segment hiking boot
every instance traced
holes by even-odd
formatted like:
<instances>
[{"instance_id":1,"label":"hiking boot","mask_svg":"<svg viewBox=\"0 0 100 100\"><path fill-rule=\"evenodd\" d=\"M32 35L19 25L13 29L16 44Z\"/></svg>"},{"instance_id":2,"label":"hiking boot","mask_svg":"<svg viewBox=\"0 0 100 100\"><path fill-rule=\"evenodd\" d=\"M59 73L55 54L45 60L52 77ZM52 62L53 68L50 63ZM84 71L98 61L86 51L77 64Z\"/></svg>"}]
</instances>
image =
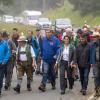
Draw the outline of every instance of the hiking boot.
<instances>
[{"instance_id":1,"label":"hiking boot","mask_svg":"<svg viewBox=\"0 0 100 100\"><path fill-rule=\"evenodd\" d=\"M65 91L63 89L61 92L61 95L64 95L65 93Z\"/></svg>"},{"instance_id":2,"label":"hiking boot","mask_svg":"<svg viewBox=\"0 0 100 100\"><path fill-rule=\"evenodd\" d=\"M14 92L15 91L18 93L20 93L20 85L18 85L14 88Z\"/></svg>"},{"instance_id":3,"label":"hiking boot","mask_svg":"<svg viewBox=\"0 0 100 100\"><path fill-rule=\"evenodd\" d=\"M32 91L31 85L29 84L27 84L27 89L28 91Z\"/></svg>"},{"instance_id":4,"label":"hiking boot","mask_svg":"<svg viewBox=\"0 0 100 100\"><path fill-rule=\"evenodd\" d=\"M38 89L42 91L43 92L47 91L45 89L45 85L43 84L41 84Z\"/></svg>"},{"instance_id":5,"label":"hiking boot","mask_svg":"<svg viewBox=\"0 0 100 100\"><path fill-rule=\"evenodd\" d=\"M82 94L84 95L88 94L86 92L86 90L82 90Z\"/></svg>"}]
</instances>

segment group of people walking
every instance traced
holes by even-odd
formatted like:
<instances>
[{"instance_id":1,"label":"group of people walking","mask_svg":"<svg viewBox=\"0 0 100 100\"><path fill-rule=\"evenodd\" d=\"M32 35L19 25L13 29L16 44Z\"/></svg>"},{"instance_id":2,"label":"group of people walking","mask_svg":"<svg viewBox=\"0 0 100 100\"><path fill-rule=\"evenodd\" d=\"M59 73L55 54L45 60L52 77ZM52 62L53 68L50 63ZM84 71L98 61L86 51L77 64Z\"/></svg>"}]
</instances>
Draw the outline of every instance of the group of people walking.
<instances>
[{"instance_id":1,"label":"group of people walking","mask_svg":"<svg viewBox=\"0 0 100 100\"><path fill-rule=\"evenodd\" d=\"M64 95L66 91L66 88L69 88L71 91L74 87L74 81L78 79L79 77L81 85L81 88L80 93L81 91L82 95L86 95L88 87L89 75L91 67L93 68L94 79L95 91L95 96L99 97L100 95L100 26L98 26L92 31L90 30L89 25L85 25L80 29L78 29L77 33L73 33L75 32L70 28L64 29L62 29L61 33L55 34L55 32L50 28L45 30L45 36L42 34L40 29L36 29L36 31L35 36L31 30L28 30L28 31L25 37L24 32L19 35L17 27L13 29L12 39L10 39L8 32L4 30L0 33L0 51L1 49L0 56L0 95L1 95L3 84L3 79L5 79L5 87L4 85L5 90L8 90L11 86L14 66L16 68L17 78L17 83L14 89L15 92L20 93L21 85L24 74L26 73L27 79L27 90L30 91L32 90L31 85L32 80L33 82L33 74L35 70L36 75L41 73L42 79L40 85L38 88L40 91L45 92L46 90L46 85L48 80L51 84L53 90L56 89L56 79L59 75L60 77L60 84L61 94ZM42 64L42 72L40 67Z\"/></svg>"}]
</instances>

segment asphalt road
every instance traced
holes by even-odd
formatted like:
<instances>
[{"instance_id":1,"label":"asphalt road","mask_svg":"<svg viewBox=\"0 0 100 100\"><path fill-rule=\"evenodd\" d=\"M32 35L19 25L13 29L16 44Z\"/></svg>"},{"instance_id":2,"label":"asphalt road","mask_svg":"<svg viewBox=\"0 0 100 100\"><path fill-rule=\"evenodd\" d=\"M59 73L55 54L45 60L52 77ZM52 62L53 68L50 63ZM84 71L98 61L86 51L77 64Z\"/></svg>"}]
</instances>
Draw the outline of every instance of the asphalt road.
<instances>
[{"instance_id":1,"label":"asphalt road","mask_svg":"<svg viewBox=\"0 0 100 100\"><path fill-rule=\"evenodd\" d=\"M81 86L80 88L80 82L78 81L75 82L74 89L72 90L68 90L67 88L66 93L66 94L62 96L61 94L60 96L59 80L59 78L57 79L56 90L52 90L51 87L51 85L49 84L47 84L47 88L46 92L42 93L42 92L38 90L38 86L40 85L41 80L41 76L35 76L34 74L34 80L32 84L32 91L30 92L27 91L26 85L27 81L26 83L26 77L23 78L23 84L22 82L21 92L20 94L16 94L13 90L13 88L16 84L16 73L14 70L14 73L12 83L11 89L8 91L4 91L3 89L3 94L1 98L0 99L1 100L91 100L91 98L93 94L94 85L93 84L92 74L90 74L89 84L87 94L88 95L84 96L80 93ZM98 100L100 100L99 98Z\"/></svg>"}]
</instances>

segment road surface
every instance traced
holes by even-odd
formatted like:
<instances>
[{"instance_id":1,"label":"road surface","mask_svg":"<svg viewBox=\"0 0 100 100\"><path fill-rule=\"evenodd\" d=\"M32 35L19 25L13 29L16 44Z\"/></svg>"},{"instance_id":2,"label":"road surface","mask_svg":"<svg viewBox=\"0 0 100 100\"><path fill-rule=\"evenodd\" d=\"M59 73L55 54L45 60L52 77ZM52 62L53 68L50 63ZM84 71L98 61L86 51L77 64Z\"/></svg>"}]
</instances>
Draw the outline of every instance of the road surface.
<instances>
[{"instance_id":1,"label":"road surface","mask_svg":"<svg viewBox=\"0 0 100 100\"><path fill-rule=\"evenodd\" d=\"M30 92L27 91L26 85L27 81L26 83L26 77L23 78L22 86L21 91L21 92L22 93L18 94L13 91L13 88L16 84L17 79L16 76L16 71L14 71L13 79L12 81L12 85L10 91L4 91L3 89L3 95L0 99L1 100L90 100L93 93L94 86L93 83L92 74L90 74L89 85L87 93L87 96L83 96L80 92L81 87L80 86L80 82L78 81L75 82L75 85L73 90L72 91L67 89L66 92L66 94L62 96L63 95L60 95L59 81L59 77L57 80L56 90L52 90L51 87L51 85L49 84L47 84L47 91L43 93L42 92L38 90L38 86L40 85L41 80L41 76L38 76L34 75L34 80L32 84L32 91ZM99 98L98 100L100 100Z\"/></svg>"}]
</instances>

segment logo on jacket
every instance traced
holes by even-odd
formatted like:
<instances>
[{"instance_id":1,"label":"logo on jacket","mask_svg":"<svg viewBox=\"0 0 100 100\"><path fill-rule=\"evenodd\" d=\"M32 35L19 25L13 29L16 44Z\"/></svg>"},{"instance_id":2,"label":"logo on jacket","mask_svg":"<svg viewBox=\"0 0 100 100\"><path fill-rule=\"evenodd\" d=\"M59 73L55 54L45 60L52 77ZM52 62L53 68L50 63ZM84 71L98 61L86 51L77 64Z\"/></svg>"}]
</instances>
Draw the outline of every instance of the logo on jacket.
<instances>
[{"instance_id":1,"label":"logo on jacket","mask_svg":"<svg viewBox=\"0 0 100 100\"><path fill-rule=\"evenodd\" d=\"M50 45L53 46L55 44L52 42L50 42Z\"/></svg>"}]
</instances>

